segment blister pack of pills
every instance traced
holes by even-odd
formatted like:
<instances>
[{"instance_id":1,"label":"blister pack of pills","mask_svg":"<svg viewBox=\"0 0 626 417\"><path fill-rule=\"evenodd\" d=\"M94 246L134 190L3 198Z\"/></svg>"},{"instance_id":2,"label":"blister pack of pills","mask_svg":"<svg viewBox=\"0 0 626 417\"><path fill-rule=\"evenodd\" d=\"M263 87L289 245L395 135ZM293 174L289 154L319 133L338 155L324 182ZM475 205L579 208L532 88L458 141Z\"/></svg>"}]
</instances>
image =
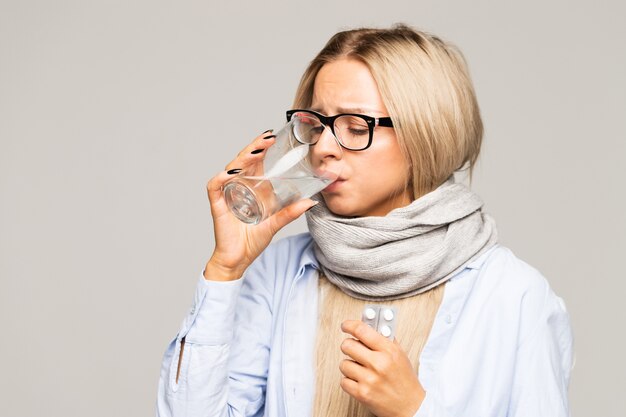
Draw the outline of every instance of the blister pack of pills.
<instances>
[{"instance_id":1,"label":"blister pack of pills","mask_svg":"<svg viewBox=\"0 0 626 417\"><path fill-rule=\"evenodd\" d=\"M397 307L381 305L366 305L362 313L362 321L379 332L381 334L390 340L394 339L397 321Z\"/></svg>"}]
</instances>

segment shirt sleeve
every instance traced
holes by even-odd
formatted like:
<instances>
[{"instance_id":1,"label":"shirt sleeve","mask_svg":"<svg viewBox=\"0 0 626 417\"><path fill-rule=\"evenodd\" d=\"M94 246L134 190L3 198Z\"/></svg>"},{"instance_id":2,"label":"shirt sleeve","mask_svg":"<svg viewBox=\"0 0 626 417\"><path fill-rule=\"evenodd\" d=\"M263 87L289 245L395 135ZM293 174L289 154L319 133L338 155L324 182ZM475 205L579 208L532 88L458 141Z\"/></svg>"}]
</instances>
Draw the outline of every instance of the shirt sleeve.
<instances>
[{"instance_id":1,"label":"shirt sleeve","mask_svg":"<svg viewBox=\"0 0 626 417\"><path fill-rule=\"evenodd\" d=\"M573 365L573 340L568 313L562 300L550 291L548 294L540 320L530 337L521 343L518 349L515 372L513 382L508 417L536 416L565 417L570 415L568 403L568 388L571 370Z\"/></svg>"},{"instance_id":2,"label":"shirt sleeve","mask_svg":"<svg viewBox=\"0 0 626 417\"><path fill-rule=\"evenodd\" d=\"M158 390L156 416L161 417L241 417L258 416L263 410L267 377L272 324L271 305L271 291L262 259L257 259L241 279L227 282L208 281L201 276L196 289L193 305L184 319L176 338L170 342L163 359Z\"/></svg>"},{"instance_id":3,"label":"shirt sleeve","mask_svg":"<svg viewBox=\"0 0 626 417\"><path fill-rule=\"evenodd\" d=\"M216 411L225 408L225 399L228 394L225 383L228 377L228 358L233 331L234 313L238 294L242 284L242 279L226 282L208 281L201 276L196 287L193 304L183 321L176 337L169 344L163 358L157 398L157 417L225 415ZM213 412L206 413L208 403L212 403Z\"/></svg>"}]
</instances>

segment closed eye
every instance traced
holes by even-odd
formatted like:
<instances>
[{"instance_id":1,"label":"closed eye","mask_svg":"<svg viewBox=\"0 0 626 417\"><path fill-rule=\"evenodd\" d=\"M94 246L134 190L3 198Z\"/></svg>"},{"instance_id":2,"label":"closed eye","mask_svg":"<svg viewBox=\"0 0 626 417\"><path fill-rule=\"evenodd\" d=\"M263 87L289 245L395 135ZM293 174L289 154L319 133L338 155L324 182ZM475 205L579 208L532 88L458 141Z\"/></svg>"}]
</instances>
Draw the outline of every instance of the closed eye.
<instances>
[{"instance_id":1,"label":"closed eye","mask_svg":"<svg viewBox=\"0 0 626 417\"><path fill-rule=\"evenodd\" d=\"M318 126L310 129L310 132L313 134L317 135L321 135L324 129L324 126Z\"/></svg>"},{"instance_id":2,"label":"closed eye","mask_svg":"<svg viewBox=\"0 0 626 417\"><path fill-rule=\"evenodd\" d=\"M350 134L358 136L364 135L368 135L369 134L369 130L367 129L351 128L347 129L349 130Z\"/></svg>"}]
</instances>

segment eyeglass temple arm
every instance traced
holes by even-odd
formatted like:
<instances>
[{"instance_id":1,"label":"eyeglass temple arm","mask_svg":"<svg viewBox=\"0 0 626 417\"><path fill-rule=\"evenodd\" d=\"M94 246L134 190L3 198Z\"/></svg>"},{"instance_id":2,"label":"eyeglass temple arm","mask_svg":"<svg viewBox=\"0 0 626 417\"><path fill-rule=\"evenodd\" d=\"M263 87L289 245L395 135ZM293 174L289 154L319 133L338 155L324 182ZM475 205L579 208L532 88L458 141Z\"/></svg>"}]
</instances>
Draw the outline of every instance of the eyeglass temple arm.
<instances>
[{"instance_id":1,"label":"eyeglass temple arm","mask_svg":"<svg viewBox=\"0 0 626 417\"><path fill-rule=\"evenodd\" d=\"M385 127L393 127L393 123L390 117L383 117L379 118L376 118L375 121L375 125Z\"/></svg>"}]
</instances>

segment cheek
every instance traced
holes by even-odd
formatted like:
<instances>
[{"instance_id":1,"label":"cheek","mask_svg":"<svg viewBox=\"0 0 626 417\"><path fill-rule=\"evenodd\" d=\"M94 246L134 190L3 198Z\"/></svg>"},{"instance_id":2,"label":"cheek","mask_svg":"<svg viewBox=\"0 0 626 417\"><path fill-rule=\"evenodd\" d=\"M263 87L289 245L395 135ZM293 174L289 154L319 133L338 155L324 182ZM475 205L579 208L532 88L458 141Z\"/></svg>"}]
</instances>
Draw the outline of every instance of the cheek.
<instances>
[{"instance_id":1,"label":"cheek","mask_svg":"<svg viewBox=\"0 0 626 417\"><path fill-rule=\"evenodd\" d=\"M367 162L360 167L363 177L367 179L367 183L374 185L375 183L380 191L389 192L404 187L408 177L408 166L397 145L383 149L376 149L376 152L372 152L371 157L368 154ZM375 190L370 191L375 192Z\"/></svg>"},{"instance_id":2,"label":"cheek","mask_svg":"<svg viewBox=\"0 0 626 417\"><path fill-rule=\"evenodd\" d=\"M407 182L408 176L408 168L406 163L401 155L397 155L382 154L372 158L364 158L351 166L353 172L354 186L353 190L354 196L364 203L370 203L386 199L392 194L402 192Z\"/></svg>"},{"instance_id":3,"label":"cheek","mask_svg":"<svg viewBox=\"0 0 626 417\"><path fill-rule=\"evenodd\" d=\"M386 203L391 195L403 193L409 177L408 165L397 146L389 146L388 142L384 146L372 147L362 153L344 153L344 172L349 179L350 184L342 193L326 196L326 202L331 211L340 215L354 215Z\"/></svg>"}]
</instances>

